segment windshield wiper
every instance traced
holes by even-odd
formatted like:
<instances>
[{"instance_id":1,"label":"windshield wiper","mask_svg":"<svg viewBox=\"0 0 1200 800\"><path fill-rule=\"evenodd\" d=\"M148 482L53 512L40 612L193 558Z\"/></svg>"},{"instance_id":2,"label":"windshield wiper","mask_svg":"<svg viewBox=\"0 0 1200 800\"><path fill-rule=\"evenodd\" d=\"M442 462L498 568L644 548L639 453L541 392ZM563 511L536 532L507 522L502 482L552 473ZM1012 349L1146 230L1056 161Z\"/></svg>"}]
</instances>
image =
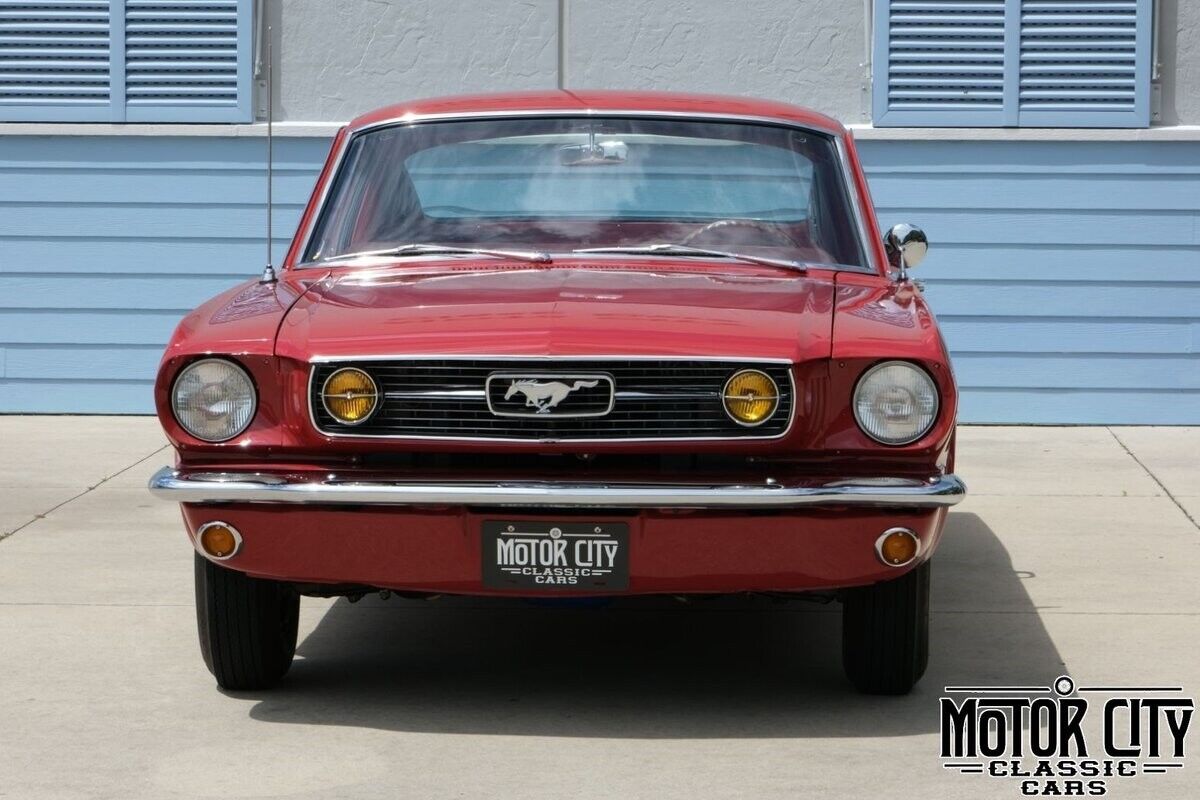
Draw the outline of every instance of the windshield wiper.
<instances>
[{"instance_id":1,"label":"windshield wiper","mask_svg":"<svg viewBox=\"0 0 1200 800\"><path fill-rule=\"evenodd\" d=\"M376 250L356 252L327 257L321 261L339 261L358 257L379 256L394 256L454 254L487 256L547 264L553 261L549 253L538 251L461 247L435 244L417 243L410 243L398 246Z\"/></svg>"},{"instance_id":2,"label":"windshield wiper","mask_svg":"<svg viewBox=\"0 0 1200 800\"><path fill-rule=\"evenodd\" d=\"M658 243L641 245L589 248L572 250L573 253L582 254L591 253L595 254L614 253L693 256L722 258L783 268L802 273L807 272L807 267L804 263L788 260L744 254L728 251L700 248L674 243Z\"/></svg>"}]
</instances>

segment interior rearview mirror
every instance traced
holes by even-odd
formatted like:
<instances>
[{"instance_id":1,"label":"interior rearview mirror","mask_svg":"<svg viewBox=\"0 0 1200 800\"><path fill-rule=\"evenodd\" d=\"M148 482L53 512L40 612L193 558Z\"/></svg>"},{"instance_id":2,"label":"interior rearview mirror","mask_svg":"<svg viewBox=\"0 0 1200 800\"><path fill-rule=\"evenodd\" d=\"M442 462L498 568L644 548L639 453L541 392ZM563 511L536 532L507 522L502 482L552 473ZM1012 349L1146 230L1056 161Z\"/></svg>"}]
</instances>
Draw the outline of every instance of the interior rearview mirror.
<instances>
[{"instance_id":1,"label":"interior rearview mirror","mask_svg":"<svg viewBox=\"0 0 1200 800\"><path fill-rule=\"evenodd\" d=\"M624 163L628 156L628 147L624 142L612 140L594 140L590 144L582 145L570 145L559 148L560 163L564 166L572 167L577 166L610 165Z\"/></svg>"}]
</instances>

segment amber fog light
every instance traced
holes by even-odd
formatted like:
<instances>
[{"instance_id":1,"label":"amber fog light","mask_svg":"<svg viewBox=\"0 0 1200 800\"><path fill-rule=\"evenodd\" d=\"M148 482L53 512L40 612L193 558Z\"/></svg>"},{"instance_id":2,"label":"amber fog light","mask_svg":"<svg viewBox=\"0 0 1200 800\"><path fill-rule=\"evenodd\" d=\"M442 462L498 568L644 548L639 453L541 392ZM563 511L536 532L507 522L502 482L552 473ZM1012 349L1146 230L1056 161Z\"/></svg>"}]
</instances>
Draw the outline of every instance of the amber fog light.
<instances>
[{"instance_id":1,"label":"amber fog light","mask_svg":"<svg viewBox=\"0 0 1200 800\"><path fill-rule=\"evenodd\" d=\"M378 402L378 391L374 380L364 371L353 368L345 368L336 371L327 378L322 389L322 402L327 412L339 422L346 425L356 425L365 421L376 409Z\"/></svg>"},{"instance_id":2,"label":"amber fog light","mask_svg":"<svg viewBox=\"0 0 1200 800\"><path fill-rule=\"evenodd\" d=\"M197 531L196 540L201 550L209 557L216 560L225 560L234 556L241 547L242 540L241 536L236 529L224 522L210 522L201 526Z\"/></svg>"},{"instance_id":3,"label":"amber fog light","mask_svg":"<svg viewBox=\"0 0 1200 800\"><path fill-rule=\"evenodd\" d=\"M920 553L920 541L914 532L906 528L898 528L887 529L876 541L875 546L877 555L884 564L893 567L901 567L911 563Z\"/></svg>"},{"instance_id":4,"label":"amber fog light","mask_svg":"<svg viewBox=\"0 0 1200 800\"><path fill-rule=\"evenodd\" d=\"M756 426L765 422L774 414L779 404L779 392L775 381L765 373L755 370L744 370L736 373L726 383L723 392L723 400L727 414L737 423L744 426Z\"/></svg>"}]
</instances>

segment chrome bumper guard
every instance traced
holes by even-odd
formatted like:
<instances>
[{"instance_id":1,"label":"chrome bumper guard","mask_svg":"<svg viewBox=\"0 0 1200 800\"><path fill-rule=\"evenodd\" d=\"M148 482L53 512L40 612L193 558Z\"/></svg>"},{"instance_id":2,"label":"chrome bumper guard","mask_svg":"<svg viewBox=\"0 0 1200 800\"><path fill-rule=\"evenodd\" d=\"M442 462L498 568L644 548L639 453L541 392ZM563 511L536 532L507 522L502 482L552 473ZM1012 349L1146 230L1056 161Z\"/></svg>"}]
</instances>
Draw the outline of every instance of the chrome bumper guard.
<instances>
[{"instance_id":1,"label":"chrome bumper guard","mask_svg":"<svg viewBox=\"0 0 1200 800\"><path fill-rule=\"evenodd\" d=\"M954 475L939 475L926 480L899 478L862 478L793 485L775 483L703 485L694 484L546 482L542 481L470 482L427 482L341 479L334 475L316 481L282 474L210 472L184 473L165 466L152 477L148 488L158 498L186 503L251 503L427 506L432 505L611 508L784 508L833 505L933 508L956 505L965 496L966 486Z\"/></svg>"}]
</instances>

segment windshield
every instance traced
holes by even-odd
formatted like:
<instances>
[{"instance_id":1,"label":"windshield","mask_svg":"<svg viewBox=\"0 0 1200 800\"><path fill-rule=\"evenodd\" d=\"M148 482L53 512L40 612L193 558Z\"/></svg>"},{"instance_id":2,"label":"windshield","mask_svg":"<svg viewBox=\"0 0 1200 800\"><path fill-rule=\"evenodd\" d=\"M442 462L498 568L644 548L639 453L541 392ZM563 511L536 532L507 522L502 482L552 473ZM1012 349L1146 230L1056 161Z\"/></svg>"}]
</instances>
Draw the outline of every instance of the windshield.
<instances>
[{"instance_id":1,"label":"windshield","mask_svg":"<svg viewBox=\"0 0 1200 800\"><path fill-rule=\"evenodd\" d=\"M451 247L500 248L562 253L576 250L673 244L793 261L862 268L865 264L834 142L826 135L771 125L648 118L538 117L514 119L436 122L393 126L360 134L351 141L304 257L311 262L422 243Z\"/></svg>"}]
</instances>

